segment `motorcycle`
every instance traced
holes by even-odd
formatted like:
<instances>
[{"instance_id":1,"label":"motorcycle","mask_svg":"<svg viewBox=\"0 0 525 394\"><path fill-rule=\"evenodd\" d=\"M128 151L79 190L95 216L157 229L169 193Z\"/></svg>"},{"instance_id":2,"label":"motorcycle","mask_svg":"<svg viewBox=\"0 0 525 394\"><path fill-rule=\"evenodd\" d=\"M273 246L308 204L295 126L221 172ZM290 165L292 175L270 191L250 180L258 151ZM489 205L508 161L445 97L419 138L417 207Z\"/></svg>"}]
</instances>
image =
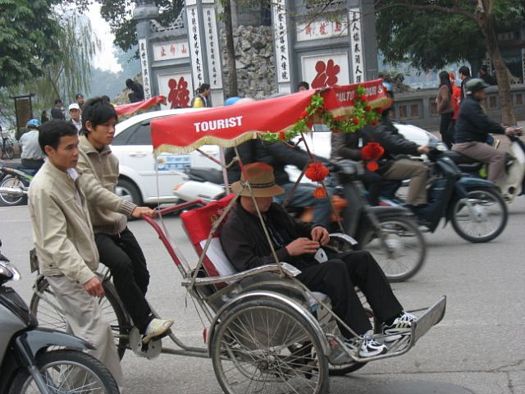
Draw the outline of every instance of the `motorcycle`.
<instances>
[{"instance_id":1,"label":"motorcycle","mask_svg":"<svg viewBox=\"0 0 525 394\"><path fill-rule=\"evenodd\" d=\"M16 191L18 190L27 192L30 183L37 170L28 169L20 166L8 167L4 165L0 165L0 206L8 206L23 205L27 203L27 196L23 193L10 193L2 190L7 190Z\"/></svg>"},{"instance_id":2,"label":"motorcycle","mask_svg":"<svg viewBox=\"0 0 525 394\"><path fill-rule=\"evenodd\" d=\"M420 208L416 207L412 210L418 218L419 224L430 232L434 232L443 218L445 219L445 225L450 221L455 232L464 239L473 243L479 243L491 241L500 235L506 227L508 216L507 206L497 187L494 183L487 180L465 175L452 158L457 156L456 152L445 151L432 147L428 156L431 172L430 183L427 188L428 194L428 204ZM381 205L396 206L404 203L397 198L391 199L381 198Z\"/></svg>"},{"instance_id":3,"label":"motorcycle","mask_svg":"<svg viewBox=\"0 0 525 394\"><path fill-rule=\"evenodd\" d=\"M344 160L333 165L333 172L338 179L338 184L332 202L336 211L336 218L341 212L343 216L342 225L346 234L355 238L355 249L365 249L372 253L382 268L389 281L394 282L404 281L412 277L421 269L426 257L426 244L423 236L417 225L415 217L411 211L401 206L389 207L373 207L369 205L364 188L359 178L363 171L361 163ZM226 193L223 183L222 171L214 169L190 168L187 173L189 180L174 187L174 193L180 201L193 201L198 199L208 202L222 198ZM287 207L288 211L303 220L312 216L308 209L299 211L294 207ZM333 230L340 231L336 223L333 223Z\"/></svg>"},{"instance_id":4,"label":"motorcycle","mask_svg":"<svg viewBox=\"0 0 525 394\"><path fill-rule=\"evenodd\" d=\"M507 136L511 142L510 150L507 154L506 169L506 176L496 183L500 190L506 202L511 203L516 197L525 193L525 143L517 136ZM476 177L486 178L486 169L484 164L476 161L456 152L450 156L463 172Z\"/></svg>"},{"instance_id":5,"label":"motorcycle","mask_svg":"<svg viewBox=\"0 0 525 394\"><path fill-rule=\"evenodd\" d=\"M44 394L81 392L119 394L118 386L108 369L95 358L83 351L93 349L92 345L81 339L66 333L49 329L39 328L37 320L30 312L27 306L15 290L4 285L11 280L15 281L20 279L20 274L16 267L10 263L8 259L0 253L0 394L14 394L39 392Z\"/></svg>"}]
</instances>

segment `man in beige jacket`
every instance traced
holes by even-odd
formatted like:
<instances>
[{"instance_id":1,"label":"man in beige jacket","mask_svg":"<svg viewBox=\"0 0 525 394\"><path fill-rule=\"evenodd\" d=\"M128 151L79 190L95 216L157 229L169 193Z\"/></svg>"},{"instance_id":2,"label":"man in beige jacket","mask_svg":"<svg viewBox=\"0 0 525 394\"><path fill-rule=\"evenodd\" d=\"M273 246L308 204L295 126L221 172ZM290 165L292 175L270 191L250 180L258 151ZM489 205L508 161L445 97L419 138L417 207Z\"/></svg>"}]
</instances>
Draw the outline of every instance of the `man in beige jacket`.
<instances>
[{"instance_id":1,"label":"man in beige jacket","mask_svg":"<svg viewBox=\"0 0 525 394\"><path fill-rule=\"evenodd\" d=\"M73 125L63 120L51 120L40 127L39 142L42 151L49 157L32 181L29 190L29 207L33 231L33 237L39 262L40 271L47 279L64 313L73 334L93 344L95 348L91 353L108 367L118 384L122 385L122 372L110 325L102 319L98 298L104 295L102 283L95 273L99 263L99 256L95 242L85 197L78 185L79 174L75 170L79 155L77 130Z\"/></svg>"},{"instance_id":2,"label":"man in beige jacket","mask_svg":"<svg viewBox=\"0 0 525 394\"><path fill-rule=\"evenodd\" d=\"M114 191L119 175L118 159L113 155L109 146L113 139L117 117L114 107L102 98L92 98L83 105L83 134L80 138L78 168L82 175L79 183L86 196L95 235L95 240L100 256L100 261L110 269L116 289L127 311L141 334L145 343L154 338L159 338L169 333L169 329L174 321L155 318L145 298L149 282L149 274L143 253L133 234L127 227L127 217L140 218L144 216L155 216L155 211L148 207L141 207L116 195Z\"/></svg>"}]
</instances>

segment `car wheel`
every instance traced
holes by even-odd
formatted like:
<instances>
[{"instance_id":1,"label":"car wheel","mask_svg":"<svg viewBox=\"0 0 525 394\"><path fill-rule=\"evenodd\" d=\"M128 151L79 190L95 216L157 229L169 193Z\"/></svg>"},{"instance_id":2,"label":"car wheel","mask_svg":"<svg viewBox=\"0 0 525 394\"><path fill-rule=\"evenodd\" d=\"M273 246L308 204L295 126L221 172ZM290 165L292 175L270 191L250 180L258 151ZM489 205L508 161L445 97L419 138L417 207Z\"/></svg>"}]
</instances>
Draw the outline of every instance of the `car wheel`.
<instances>
[{"instance_id":1,"label":"car wheel","mask_svg":"<svg viewBox=\"0 0 525 394\"><path fill-rule=\"evenodd\" d=\"M139 206L143 205L142 196L139 190L135 184L131 181L126 179L119 178L117 185L115 189L115 193L122 198L126 200L130 201Z\"/></svg>"}]
</instances>

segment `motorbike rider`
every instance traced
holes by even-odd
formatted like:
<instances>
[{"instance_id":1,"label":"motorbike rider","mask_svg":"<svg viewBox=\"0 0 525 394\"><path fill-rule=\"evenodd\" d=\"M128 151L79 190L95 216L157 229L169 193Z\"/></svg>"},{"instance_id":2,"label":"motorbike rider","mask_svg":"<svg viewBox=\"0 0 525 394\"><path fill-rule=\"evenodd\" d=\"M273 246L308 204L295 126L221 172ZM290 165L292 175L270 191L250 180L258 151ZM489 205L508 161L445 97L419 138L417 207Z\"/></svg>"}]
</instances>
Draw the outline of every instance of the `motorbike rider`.
<instances>
[{"instance_id":1,"label":"motorbike rider","mask_svg":"<svg viewBox=\"0 0 525 394\"><path fill-rule=\"evenodd\" d=\"M410 179L409 189L407 199L408 206L415 209L425 206L427 202L427 198L426 185L428 177L428 170L424 163L416 160L411 160L407 155L417 156L429 152L428 146L424 145L419 145L406 139L396 128L390 118L390 112L394 103L393 85L385 81L383 84L386 90L387 96L390 98L388 106L383 110L379 126L366 126L363 130L363 139L365 143L370 142L377 142L383 147L385 151L382 159L378 161L379 166L377 173L387 180L399 180Z\"/></svg>"},{"instance_id":2,"label":"motorbike rider","mask_svg":"<svg viewBox=\"0 0 525 394\"><path fill-rule=\"evenodd\" d=\"M30 119L26 125L27 131L21 136L19 141L21 149L21 163L24 168L38 170L44 163L44 159L45 157L39 145L39 133L40 121L37 119Z\"/></svg>"},{"instance_id":3,"label":"motorbike rider","mask_svg":"<svg viewBox=\"0 0 525 394\"><path fill-rule=\"evenodd\" d=\"M461 105L460 112L455 128L455 143L451 149L473 159L488 164L488 179L494 182L504 177L506 155L504 151L500 151L486 143L489 133L512 135L519 134L520 129L512 127L504 127L489 118L482 108L481 103L486 97L485 89L489 86L481 79L475 78L469 80L466 84L466 88L467 96Z\"/></svg>"}]
</instances>

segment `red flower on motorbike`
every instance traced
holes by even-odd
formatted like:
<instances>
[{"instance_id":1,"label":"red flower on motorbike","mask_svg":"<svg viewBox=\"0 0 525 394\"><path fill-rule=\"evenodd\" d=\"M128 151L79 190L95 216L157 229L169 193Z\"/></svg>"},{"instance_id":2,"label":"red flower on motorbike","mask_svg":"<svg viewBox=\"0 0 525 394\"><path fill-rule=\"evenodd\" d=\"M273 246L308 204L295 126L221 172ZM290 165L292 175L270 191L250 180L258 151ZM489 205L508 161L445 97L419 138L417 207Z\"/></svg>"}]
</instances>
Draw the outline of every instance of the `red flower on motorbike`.
<instances>
[{"instance_id":1,"label":"red flower on motorbike","mask_svg":"<svg viewBox=\"0 0 525 394\"><path fill-rule=\"evenodd\" d=\"M327 197L327 194L325 188L321 186L320 186L313 190L313 195L315 199L323 199Z\"/></svg>"},{"instance_id":2,"label":"red flower on motorbike","mask_svg":"<svg viewBox=\"0 0 525 394\"><path fill-rule=\"evenodd\" d=\"M369 142L362 148L361 152L361 156L362 160L367 161L377 160L381 158L384 153L384 149L379 143L375 142Z\"/></svg>"},{"instance_id":3,"label":"red flower on motorbike","mask_svg":"<svg viewBox=\"0 0 525 394\"><path fill-rule=\"evenodd\" d=\"M329 170L323 163L319 162L311 162L308 166L305 172L305 176L309 179L315 182L319 182L323 180L328 176L329 172Z\"/></svg>"}]
</instances>

